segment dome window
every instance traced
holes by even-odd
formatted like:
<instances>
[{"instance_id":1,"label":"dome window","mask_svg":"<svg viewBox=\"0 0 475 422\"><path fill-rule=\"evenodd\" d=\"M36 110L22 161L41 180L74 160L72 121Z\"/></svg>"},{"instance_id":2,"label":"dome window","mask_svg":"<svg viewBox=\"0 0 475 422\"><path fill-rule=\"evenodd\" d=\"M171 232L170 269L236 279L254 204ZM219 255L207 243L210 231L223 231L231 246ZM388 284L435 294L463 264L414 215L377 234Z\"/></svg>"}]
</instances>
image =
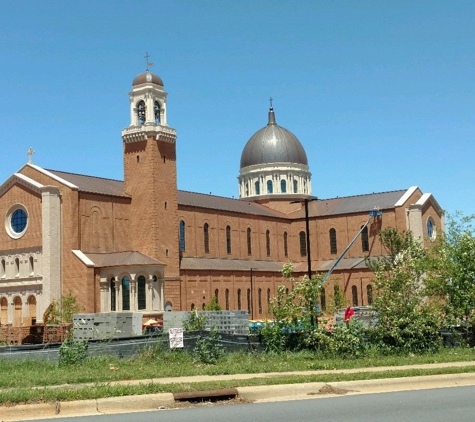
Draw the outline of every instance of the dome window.
<instances>
[{"instance_id":1,"label":"dome window","mask_svg":"<svg viewBox=\"0 0 475 422\"><path fill-rule=\"evenodd\" d=\"M286 181L282 179L281 182L281 193L286 193Z\"/></svg>"},{"instance_id":2,"label":"dome window","mask_svg":"<svg viewBox=\"0 0 475 422\"><path fill-rule=\"evenodd\" d=\"M260 185L259 181L256 181L255 184L255 193L256 195L260 195Z\"/></svg>"},{"instance_id":3,"label":"dome window","mask_svg":"<svg viewBox=\"0 0 475 422\"><path fill-rule=\"evenodd\" d=\"M160 111L161 113L160 105L158 101L155 101L154 106L154 111L155 123L159 125L160 123Z\"/></svg>"},{"instance_id":4,"label":"dome window","mask_svg":"<svg viewBox=\"0 0 475 422\"><path fill-rule=\"evenodd\" d=\"M293 183L293 187L294 193L297 193L298 191L297 180L294 180Z\"/></svg>"},{"instance_id":5,"label":"dome window","mask_svg":"<svg viewBox=\"0 0 475 422\"><path fill-rule=\"evenodd\" d=\"M267 183L267 192L268 194L272 194L273 192L273 184L271 180L268 180Z\"/></svg>"},{"instance_id":6,"label":"dome window","mask_svg":"<svg viewBox=\"0 0 475 422\"><path fill-rule=\"evenodd\" d=\"M137 112L138 124L141 125L145 124L146 120L146 109L144 101L140 101L137 105Z\"/></svg>"}]
</instances>

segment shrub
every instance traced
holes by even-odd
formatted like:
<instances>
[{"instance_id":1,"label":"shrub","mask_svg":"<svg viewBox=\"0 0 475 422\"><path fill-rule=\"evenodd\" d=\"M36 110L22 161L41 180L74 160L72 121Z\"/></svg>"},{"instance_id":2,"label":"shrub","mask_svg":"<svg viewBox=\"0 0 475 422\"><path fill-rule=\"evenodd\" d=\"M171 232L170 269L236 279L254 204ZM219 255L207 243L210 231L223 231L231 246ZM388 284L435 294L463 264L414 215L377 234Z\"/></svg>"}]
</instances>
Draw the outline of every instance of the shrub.
<instances>
[{"instance_id":1,"label":"shrub","mask_svg":"<svg viewBox=\"0 0 475 422\"><path fill-rule=\"evenodd\" d=\"M87 341L82 341L76 342L70 339L66 339L61 345L58 352L59 356L59 365L73 365L82 363L86 359L88 355L88 345Z\"/></svg>"},{"instance_id":2,"label":"shrub","mask_svg":"<svg viewBox=\"0 0 475 422\"><path fill-rule=\"evenodd\" d=\"M210 333L208 337L200 336L199 337L196 343L196 345L193 351L195 356L201 363L210 364L216 364L218 360L224 353L224 347L218 342L221 338L215 328L213 328Z\"/></svg>"}]
</instances>

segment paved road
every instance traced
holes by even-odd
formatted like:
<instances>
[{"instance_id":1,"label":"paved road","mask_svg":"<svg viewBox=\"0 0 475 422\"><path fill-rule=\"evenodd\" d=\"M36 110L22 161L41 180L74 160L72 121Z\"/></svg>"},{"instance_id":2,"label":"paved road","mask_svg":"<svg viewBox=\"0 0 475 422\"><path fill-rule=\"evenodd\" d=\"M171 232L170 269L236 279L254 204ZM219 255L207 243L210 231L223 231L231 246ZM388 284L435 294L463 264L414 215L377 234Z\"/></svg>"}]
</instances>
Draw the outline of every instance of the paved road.
<instances>
[{"instance_id":1,"label":"paved road","mask_svg":"<svg viewBox=\"0 0 475 422\"><path fill-rule=\"evenodd\" d=\"M163 410L148 412L82 417L74 418L74 422L155 422L159 421L174 422L202 422L215 421L238 422L247 421L272 422L279 421L306 422L310 421L327 422L449 422L473 422L475 418L475 386L425 390L346 396L338 396L326 398L267 403L203 407L187 409ZM72 422L70 418L54 418L47 421L64 422Z\"/></svg>"}]
</instances>

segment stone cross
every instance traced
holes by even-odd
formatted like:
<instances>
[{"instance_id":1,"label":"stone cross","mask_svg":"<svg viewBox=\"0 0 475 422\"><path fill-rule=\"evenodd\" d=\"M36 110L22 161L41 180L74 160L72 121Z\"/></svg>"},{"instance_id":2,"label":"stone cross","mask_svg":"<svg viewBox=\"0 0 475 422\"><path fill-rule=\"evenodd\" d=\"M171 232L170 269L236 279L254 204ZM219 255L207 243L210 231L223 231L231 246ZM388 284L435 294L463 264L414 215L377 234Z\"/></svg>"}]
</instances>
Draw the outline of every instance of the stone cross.
<instances>
[{"instance_id":1,"label":"stone cross","mask_svg":"<svg viewBox=\"0 0 475 422\"><path fill-rule=\"evenodd\" d=\"M35 152L30 146L26 154L28 155L28 163L31 164L32 164L32 156Z\"/></svg>"}]
</instances>

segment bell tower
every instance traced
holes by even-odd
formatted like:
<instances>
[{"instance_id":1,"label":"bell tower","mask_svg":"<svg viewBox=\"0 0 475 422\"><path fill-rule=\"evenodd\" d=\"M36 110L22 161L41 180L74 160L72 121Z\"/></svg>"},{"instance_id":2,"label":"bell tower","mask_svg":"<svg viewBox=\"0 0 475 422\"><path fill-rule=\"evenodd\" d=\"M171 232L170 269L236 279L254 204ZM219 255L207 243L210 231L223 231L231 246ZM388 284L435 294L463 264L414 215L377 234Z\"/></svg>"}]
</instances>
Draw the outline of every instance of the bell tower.
<instances>
[{"instance_id":1,"label":"bell tower","mask_svg":"<svg viewBox=\"0 0 475 422\"><path fill-rule=\"evenodd\" d=\"M131 196L130 228L129 233L134 250L141 252L166 264L166 276L179 277L179 250L178 245L176 147L176 131L168 126L166 105L167 97L162 79L147 69L133 80L132 90L129 94L130 100L130 125L122 131L124 166L124 192Z\"/></svg>"}]
</instances>

